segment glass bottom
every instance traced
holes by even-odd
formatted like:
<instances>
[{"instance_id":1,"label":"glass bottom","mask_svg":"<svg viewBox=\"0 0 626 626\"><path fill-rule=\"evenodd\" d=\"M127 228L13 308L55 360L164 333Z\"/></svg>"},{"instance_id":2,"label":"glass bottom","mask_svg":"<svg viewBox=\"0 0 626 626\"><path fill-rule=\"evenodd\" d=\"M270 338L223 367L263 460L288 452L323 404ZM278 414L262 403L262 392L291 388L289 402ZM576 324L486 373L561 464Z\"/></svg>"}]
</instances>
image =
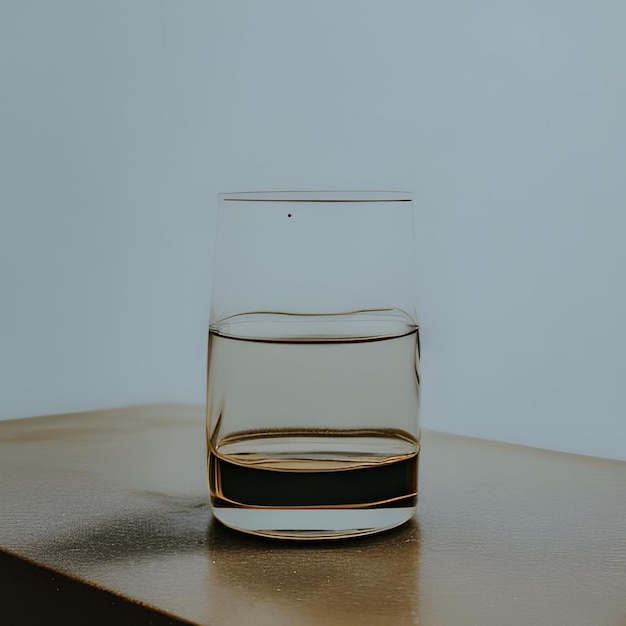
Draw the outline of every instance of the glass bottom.
<instances>
[{"instance_id":1,"label":"glass bottom","mask_svg":"<svg viewBox=\"0 0 626 626\"><path fill-rule=\"evenodd\" d=\"M216 519L230 528L253 535L282 539L301 540L339 539L368 535L389 530L407 522L414 515L416 507L383 508L368 510L321 509L309 510L263 509L219 507L213 506L213 513Z\"/></svg>"}]
</instances>

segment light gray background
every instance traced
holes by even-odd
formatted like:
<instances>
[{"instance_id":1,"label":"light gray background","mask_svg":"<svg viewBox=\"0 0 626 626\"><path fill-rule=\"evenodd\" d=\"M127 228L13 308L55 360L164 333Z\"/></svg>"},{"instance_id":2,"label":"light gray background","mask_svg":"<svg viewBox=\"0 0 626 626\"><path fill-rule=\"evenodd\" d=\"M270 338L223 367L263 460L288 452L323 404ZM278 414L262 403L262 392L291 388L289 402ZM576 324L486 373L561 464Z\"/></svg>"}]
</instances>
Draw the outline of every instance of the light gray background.
<instances>
[{"instance_id":1,"label":"light gray background","mask_svg":"<svg viewBox=\"0 0 626 626\"><path fill-rule=\"evenodd\" d=\"M425 427L596 455L626 458L624 382L626 345L624 275L625 262L626 82L624 73L626 6L621 0L482 0L366 1L362 0L175 2L144 0L95 2L1 0L0 13L0 417L7 418L156 401L203 402L215 197L218 192L265 189L397 189L414 191L417 211L419 299L423 329L423 423Z\"/></svg>"}]
</instances>

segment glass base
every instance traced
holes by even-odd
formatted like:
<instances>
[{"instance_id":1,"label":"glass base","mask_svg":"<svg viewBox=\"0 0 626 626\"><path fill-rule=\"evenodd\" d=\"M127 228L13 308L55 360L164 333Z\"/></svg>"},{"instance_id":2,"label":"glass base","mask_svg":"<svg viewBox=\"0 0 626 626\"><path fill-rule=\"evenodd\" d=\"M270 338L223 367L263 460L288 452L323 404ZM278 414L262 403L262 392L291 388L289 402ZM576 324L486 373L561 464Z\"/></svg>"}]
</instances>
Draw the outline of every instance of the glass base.
<instances>
[{"instance_id":1,"label":"glass base","mask_svg":"<svg viewBox=\"0 0 626 626\"><path fill-rule=\"evenodd\" d=\"M273 538L299 540L341 539L368 535L392 529L408 521L414 514L417 507L387 508L363 510L329 509L299 510L213 507L213 513L216 519L232 529L255 535Z\"/></svg>"}]
</instances>

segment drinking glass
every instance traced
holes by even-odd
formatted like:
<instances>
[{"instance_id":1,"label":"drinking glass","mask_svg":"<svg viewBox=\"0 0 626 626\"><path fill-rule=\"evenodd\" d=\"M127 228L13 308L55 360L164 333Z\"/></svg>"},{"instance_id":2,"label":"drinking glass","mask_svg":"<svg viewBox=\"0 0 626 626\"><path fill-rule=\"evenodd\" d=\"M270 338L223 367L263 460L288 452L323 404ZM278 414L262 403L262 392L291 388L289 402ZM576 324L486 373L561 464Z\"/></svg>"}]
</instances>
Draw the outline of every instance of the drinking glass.
<instances>
[{"instance_id":1,"label":"drinking glass","mask_svg":"<svg viewBox=\"0 0 626 626\"><path fill-rule=\"evenodd\" d=\"M208 477L213 515L225 525L245 532L273 537L300 539L340 538L373 533L400 525L412 517L416 507L419 445L419 339L414 287L414 221L411 194L396 192L265 192L220 194L208 347L207 398Z\"/></svg>"}]
</instances>

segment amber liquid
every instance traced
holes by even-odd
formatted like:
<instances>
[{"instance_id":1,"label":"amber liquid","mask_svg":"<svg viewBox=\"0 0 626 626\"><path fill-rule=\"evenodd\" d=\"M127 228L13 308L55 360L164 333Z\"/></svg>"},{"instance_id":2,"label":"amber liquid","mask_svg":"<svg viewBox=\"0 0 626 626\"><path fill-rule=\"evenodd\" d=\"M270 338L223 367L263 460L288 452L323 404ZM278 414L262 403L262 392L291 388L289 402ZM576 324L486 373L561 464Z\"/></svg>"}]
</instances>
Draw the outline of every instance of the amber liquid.
<instances>
[{"instance_id":1,"label":"amber liquid","mask_svg":"<svg viewBox=\"0 0 626 626\"><path fill-rule=\"evenodd\" d=\"M379 432L359 435L328 433L272 433L232 436L217 449L211 449L209 460L209 482L213 507L301 508L348 509L390 507L412 507L416 505L417 487L418 447L416 442L399 434ZM224 453L220 450L238 448L239 452ZM262 451L274 447L276 452Z\"/></svg>"},{"instance_id":2,"label":"amber liquid","mask_svg":"<svg viewBox=\"0 0 626 626\"><path fill-rule=\"evenodd\" d=\"M208 475L213 513L222 523L248 532L280 537L313 538L365 534L400 524L413 516L417 495L419 379L417 373L417 330L394 322L385 326L375 318L358 314L323 318L268 314L236 316L220 333L212 330L209 336L207 413ZM350 330L355 336L344 336Z\"/></svg>"}]
</instances>

